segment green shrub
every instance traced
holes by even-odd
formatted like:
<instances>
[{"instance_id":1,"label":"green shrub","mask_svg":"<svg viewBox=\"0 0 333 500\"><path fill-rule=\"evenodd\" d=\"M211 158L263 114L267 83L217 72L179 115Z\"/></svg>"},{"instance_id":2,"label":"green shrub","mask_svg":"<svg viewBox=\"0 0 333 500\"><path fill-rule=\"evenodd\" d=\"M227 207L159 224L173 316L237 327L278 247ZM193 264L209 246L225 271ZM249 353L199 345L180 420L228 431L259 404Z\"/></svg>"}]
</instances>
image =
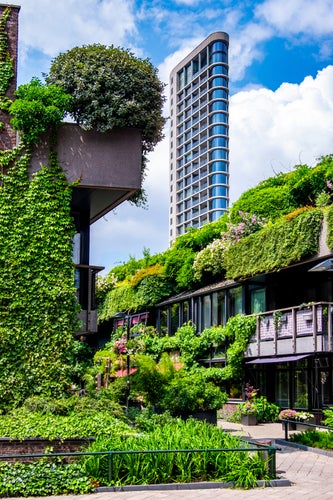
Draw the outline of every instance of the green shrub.
<instances>
[{"instance_id":1,"label":"green shrub","mask_svg":"<svg viewBox=\"0 0 333 500\"><path fill-rule=\"evenodd\" d=\"M15 93L16 98L9 108L9 111L12 116L11 123L13 129L19 131L22 139L28 144L36 144L42 133L59 126L67 111L70 111L73 103L73 98L68 94L58 85L45 85L39 80L35 78L30 83L19 86Z\"/></svg>"},{"instance_id":2,"label":"green shrub","mask_svg":"<svg viewBox=\"0 0 333 500\"><path fill-rule=\"evenodd\" d=\"M305 446L323 449L326 450L333 450L333 432L322 431L314 430L307 430L300 433L292 434L289 438L290 441L299 443Z\"/></svg>"},{"instance_id":3,"label":"green shrub","mask_svg":"<svg viewBox=\"0 0 333 500\"><path fill-rule=\"evenodd\" d=\"M224 256L226 269L227 269L226 276L229 278L237 279L268 272L276 271L288 265L299 262L300 260L313 255L318 251L319 241L319 235L323 214L320 209L315 209L304 212L289 222L281 219L273 225L269 225L261 230L242 239L238 242L227 249Z\"/></svg>"},{"instance_id":4,"label":"green shrub","mask_svg":"<svg viewBox=\"0 0 333 500\"><path fill-rule=\"evenodd\" d=\"M41 461L27 464L19 463L0 463L0 497L19 497L42 496L73 494L81 494L92 493L94 490L94 486L87 476L83 467L78 464L69 464L65 465L60 462L50 462L46 459L42 459Z\"/></svg>"},{"instance_id":5,"label":"green shrub","mask_svg":"<svg viewBox=\"0 0 333 500\"><path fill-rule=\"evenodd\" d=\"M74 411L68 415L53 415L49 413L44 414L36 412L32 413L22 413L19 409L7 415L2 416L0 420L0 436L15 439L23 440L30 437L40 437L44 439L58 439L83 438L95 437L105 434L127 435L133 432L131 428L124 422L116 418L106 409L92 412L90 409L86 409Z\"/></svg>"},{"instance_id":6,"label":"green shrub","mask_svg":"<svg viewBox=\"0 0 333 500\"><path fill-rule=\"evenodd\" d=\"M256 486L258 479L268 479L267 463L260 453L252 453L231 451L229 452L179 453L139 454L122 454L113 456L113 476L111 484L123 485L130 484L153 484L201 481L217 481L232 480L240 487L247 488ZM172 450L222 448L245 448L250 446L239 437L234 436L213 425L191 419L184 422L180 419L174 419L170 422L170 416L161 416L156 418L154 427L147 432L131 436L124 440L103 437L90 445L89 451L118 450L124 451L141 450ZM108 476L109 470L107 456L94 456L82 459L87 475L103 484L109 484ZM166 422L160 423L165 418Z\"/></svg>"},{"instance_id":7,"label":"green shrub","mask_svg":"<svg viewBox=\"0 0 333 500\"><path fill-rule=\"evenodd\" d=\"M194 370L187 372L183 370L176 372L174 377L168 385L161 403L162 408L169 411L174 415L190 415L197 412L208 410L221 408L228 398L226 394L222 392L220 388L211 382L207 382L202 371Z\"/></svg>"},{"instance_id":8,"label":"green shrub","mask_svg":"<svg viewBox=\"0 0 333 500\"><path fill-rule=\"evenodd\" d=\"M130 51L112 46L108 47L98 44L94 44L75 48L60 54L53 60L48 78L48 83L56 84L62 87L66 92L74 97L72 109L72 115L75 121L88 129L95 129L103 132L118 127L133 127L141 129L144 153L150 151L162 138L162 131L165 120L162 115L164 84L157 78L157 71L147 59L143 60L136 57Z\"/></svg>"}]
</instances>

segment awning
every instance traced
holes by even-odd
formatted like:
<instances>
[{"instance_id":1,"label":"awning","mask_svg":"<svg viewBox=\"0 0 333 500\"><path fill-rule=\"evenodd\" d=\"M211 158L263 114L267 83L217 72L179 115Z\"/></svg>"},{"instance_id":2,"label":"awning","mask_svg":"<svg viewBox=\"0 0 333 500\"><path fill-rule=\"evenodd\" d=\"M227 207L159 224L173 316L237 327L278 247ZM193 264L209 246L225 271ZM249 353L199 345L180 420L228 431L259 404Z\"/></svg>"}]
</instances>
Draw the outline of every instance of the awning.
<instances>
[{"instance_id":1,"label":"awning","mask_svg":"<svg viewBox=\"0 0 333 500\"><path fill-rule=\"evenodd\" d=\"M244 363L247 364L259 364L278 363L289 362L293 362L306 358L310 356L309 354L305 355L301 355L287 356L279 357L261 358L257 358L248 362Z\"/></svg>"}]
</instances>

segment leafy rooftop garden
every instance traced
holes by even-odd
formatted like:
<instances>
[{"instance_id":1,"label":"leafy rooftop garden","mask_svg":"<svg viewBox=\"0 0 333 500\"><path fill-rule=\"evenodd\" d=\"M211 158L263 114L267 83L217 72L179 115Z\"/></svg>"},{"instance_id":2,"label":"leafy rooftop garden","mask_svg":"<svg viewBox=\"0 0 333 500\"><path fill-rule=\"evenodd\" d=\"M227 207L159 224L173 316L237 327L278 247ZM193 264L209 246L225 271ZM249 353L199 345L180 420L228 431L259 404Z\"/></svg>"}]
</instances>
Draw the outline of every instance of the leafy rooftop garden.
<instances>
[{"instance_id":1,"label":"leafy rooftop garden","mask_svg":"<svg viewBox=\"0 0 333 500\"><path fill-rule=\"evenodd\" d=\"M333 249L333 210L332 206L333 154L319 159L317 166L297 165L289 173L281 173L260 183L255 187L243 193L226 214L216 222L208 224L199 229L191 229L185 234L177 238L170 248L160 254L150 255L149 250L144 250L142 259L131 258L122 264L111 269L107 276L98 278L99 320L103 321L109 319L118 311L135 312L145 310L166 298L183 291L202 287L207 284L229 279L241 279L258 274L275 271L315 255L319 247L319 236L324 215L328 225L327 240L328 247Z\"/></svg>"}]
</instances>

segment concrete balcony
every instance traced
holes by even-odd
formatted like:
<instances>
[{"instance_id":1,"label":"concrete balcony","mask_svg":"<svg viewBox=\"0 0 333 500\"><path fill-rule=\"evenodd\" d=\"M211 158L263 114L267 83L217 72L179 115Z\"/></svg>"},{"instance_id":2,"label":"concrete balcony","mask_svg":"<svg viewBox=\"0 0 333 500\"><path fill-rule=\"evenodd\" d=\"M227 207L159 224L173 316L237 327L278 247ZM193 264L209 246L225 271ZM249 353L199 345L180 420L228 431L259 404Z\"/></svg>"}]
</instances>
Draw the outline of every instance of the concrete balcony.
<instances>
[{"instance_id":1,"label":"concrete balcony","mask_svg":"<svg viewBox=\"0 0 333 500\"><path fill-rule=\"evenodd\" d=\"M73 210L89 210L91 224L127 199L141 187L141 169L142 151L141 134L139 130L130 128L117 129L104 133L93 131L87 131L75 124L65 123L60 126L57 135L57 158L69 183L78 182L73 192L73 200L72 204ZM42 164L47 165L49 161L50 135L44 135L34 150L31 165L31 174L39 170Z\"/></svg>"}]
</instances>

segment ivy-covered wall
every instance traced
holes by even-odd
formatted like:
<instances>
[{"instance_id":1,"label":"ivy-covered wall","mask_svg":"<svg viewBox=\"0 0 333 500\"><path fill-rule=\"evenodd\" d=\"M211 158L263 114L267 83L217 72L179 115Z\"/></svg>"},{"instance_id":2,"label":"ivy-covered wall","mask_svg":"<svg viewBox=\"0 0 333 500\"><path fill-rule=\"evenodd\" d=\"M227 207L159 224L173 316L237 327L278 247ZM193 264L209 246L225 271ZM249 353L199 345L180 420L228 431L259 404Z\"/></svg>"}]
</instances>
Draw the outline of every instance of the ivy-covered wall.
<instances>
[{"instance_id":1,"label":"ivy-covered wall","mask_svg":"<svg viewBox=\"0 0 333 500\"><path fill-rule=\"evenodd\" d=\"M32 394L60 395L69 386L71 373L70 362L76 324L77 309L74 286L74 269L72 261L72 240L74 233L74 226L70 214L71 190L54 158L49 168L43 167L32 179L28 179L29 154L20 153L17 157L15 163L1 179L0 196L0 337L0 408L19 403Z\"/></svg>"}]
</instances>

